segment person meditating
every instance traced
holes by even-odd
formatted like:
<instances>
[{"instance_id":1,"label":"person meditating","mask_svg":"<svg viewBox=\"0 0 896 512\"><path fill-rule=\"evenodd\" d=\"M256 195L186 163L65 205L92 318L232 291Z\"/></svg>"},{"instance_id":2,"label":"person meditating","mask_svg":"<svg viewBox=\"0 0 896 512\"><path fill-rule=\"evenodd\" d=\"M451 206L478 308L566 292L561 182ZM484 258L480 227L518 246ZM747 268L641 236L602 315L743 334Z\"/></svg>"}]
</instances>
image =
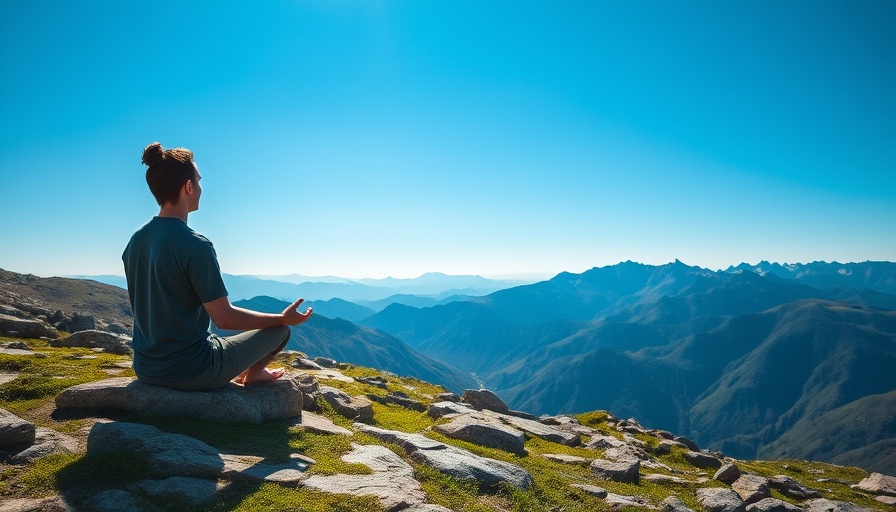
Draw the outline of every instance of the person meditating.
<instances>
[{"instance_id":1,"label":"person meditating","mask_svg":"<svg viewBox=\"0 0 896 512\"><path fill-rule=\"evenodd\" d=\"M133 347L134 351L133 368L140 382L183 390L209 390L222 387L231 381L251 385L274 381L283 375L283 369L270 369L266 367L286 345L290 334L289 326L301 324L311 316L313 310L297 311L304 299L299 299L279 314L267 314L236 307L230 303L212 242L186 225L188 214L198 210L201 193L200 175L190 150L179 148L164 150L157 141L144 148L142 162L147 166L146 181L160 208L160 212L132 236L122 255L126 276L129 299L134 317ZM219 337L209 332L209 319L222 329L248 331L233 336Z\"/></svg>"}]
</instances>

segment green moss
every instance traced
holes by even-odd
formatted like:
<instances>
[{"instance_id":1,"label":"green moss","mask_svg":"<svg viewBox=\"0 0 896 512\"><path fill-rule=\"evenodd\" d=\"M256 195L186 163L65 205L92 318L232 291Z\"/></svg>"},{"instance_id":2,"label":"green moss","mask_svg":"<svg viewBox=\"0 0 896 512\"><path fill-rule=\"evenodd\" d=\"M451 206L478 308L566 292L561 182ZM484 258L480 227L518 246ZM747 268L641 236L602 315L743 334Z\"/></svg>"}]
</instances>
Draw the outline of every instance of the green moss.
<instances>
[{"instance_id":1,"label":"green moss","mask_svg":"<svg viewBox=\"0 0 896 512\"><path fill-rule=\"evenodd\" d=\"M358 497L346 495L324 493L307 488L289 489L271 484L265 484L253 489L248 489L244 486L234 486L227 492L222 495L222 499L209 508L203 509L208 511L267 512L274 510L282 512L379 512L385 510L376 498L371 496Z\"/></svg>"}]
</instances>

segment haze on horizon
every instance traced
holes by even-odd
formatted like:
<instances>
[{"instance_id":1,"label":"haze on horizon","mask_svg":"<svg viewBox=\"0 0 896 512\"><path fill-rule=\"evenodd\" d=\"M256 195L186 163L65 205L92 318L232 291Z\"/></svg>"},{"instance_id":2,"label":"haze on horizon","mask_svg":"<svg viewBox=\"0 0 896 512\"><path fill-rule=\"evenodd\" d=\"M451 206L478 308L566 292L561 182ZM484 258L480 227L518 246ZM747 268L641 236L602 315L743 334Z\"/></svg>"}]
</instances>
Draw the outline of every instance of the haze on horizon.
<instances>
[{"instance_id":1,"label":"haze on horizon","mask_svg":"<svg viewBox=\"0 0 896 512\"><path fill-rule=\"evenodd\" d=\"M717 271L739 263L896 260L896 3L890 1L694 2L383 2L277 1L260 4L155 2L150 6L108 1L82 3L12 0L0 3L0 268L39 275L121 275L120 253L132 233L159 211L143 180L142 148L152 141L193 149L204 180L201 206L188 223L215 243L223 271L232 274L413 278L427 272L488 276L551 275L630 261L658 265L676 260Z\"/></svg>"}]
</instances>

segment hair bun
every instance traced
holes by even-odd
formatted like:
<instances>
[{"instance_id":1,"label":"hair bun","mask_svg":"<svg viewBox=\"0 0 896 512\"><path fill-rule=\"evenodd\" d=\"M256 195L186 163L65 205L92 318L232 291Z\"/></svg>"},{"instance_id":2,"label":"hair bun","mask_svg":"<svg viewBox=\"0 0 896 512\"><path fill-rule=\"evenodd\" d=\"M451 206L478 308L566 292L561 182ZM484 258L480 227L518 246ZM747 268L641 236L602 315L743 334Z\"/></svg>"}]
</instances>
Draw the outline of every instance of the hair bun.
<instances>
[{"instance_id":1,"label":"hair bun","mask_svg":"<svg viewBox=\"0 0 896 512\"><path fill-rule=\"evenodd\" d=\"M142 158L142 162L147 166L151 166L161 162L164 158L164 150L159 142L153 142L144 149Z\"/></svg>"}]
</instances>

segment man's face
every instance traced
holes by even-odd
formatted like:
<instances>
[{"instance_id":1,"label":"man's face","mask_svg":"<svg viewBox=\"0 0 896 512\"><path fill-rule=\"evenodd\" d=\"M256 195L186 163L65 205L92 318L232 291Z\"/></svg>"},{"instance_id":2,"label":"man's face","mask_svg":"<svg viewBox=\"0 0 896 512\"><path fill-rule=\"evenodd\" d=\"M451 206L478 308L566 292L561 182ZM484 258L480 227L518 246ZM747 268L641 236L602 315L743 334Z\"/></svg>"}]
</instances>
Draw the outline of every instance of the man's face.
<instances>
[{"instance_id":1,"label":"man's face","mask_svg":"<svg viewBox=\"0 0 896 512\"><path fill-rule=\"evenodd\" d=\"M200 183L201 176L195 163L194 164L194 177L192 186L193 194L189 196L189 210L190 212L198 210L200 198L202 190Z\"/></svg>"}]
</instances>

